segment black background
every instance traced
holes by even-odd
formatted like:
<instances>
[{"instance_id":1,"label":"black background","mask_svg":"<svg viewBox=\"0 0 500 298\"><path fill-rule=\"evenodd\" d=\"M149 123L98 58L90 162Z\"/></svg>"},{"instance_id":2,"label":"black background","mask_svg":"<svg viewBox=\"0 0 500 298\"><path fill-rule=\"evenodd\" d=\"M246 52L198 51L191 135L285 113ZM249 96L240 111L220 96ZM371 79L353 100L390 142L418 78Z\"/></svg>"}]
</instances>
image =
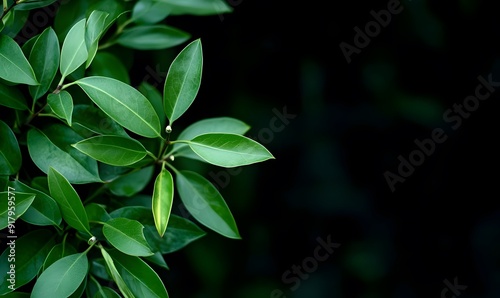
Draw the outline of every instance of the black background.
<instances>
[{"instance_id":1,"label":"black background","mask_svg":"<svg viewBox=\"0 0 500 298\"><path fill-rule=\"evenodd\" d=\"M273 289L279 289L288 297L453 297L452 291L443 294L444 279L466 286L459 297L499 297L499 203L495 190L498 166L496 138L498 96L495 91L455 129L443 117L446 111L474 93L480 76L500 81L498 69L498 21L496 10L485 1L402 1L403 12L391 16L391 21L348 64L339 46L342 41L354 45L355 25L362 29L374 18L369 12L386 9L389 1L338 3L315 1L297 4L274 1L232 1L234 12L221 16L172 18L171 23L201 38L204 51L204 75L199 96L189 113L192 118L230 115L252 125L249 135L257 137L277 158L245 168L221 190L238 223L243 240L229 240L213 233L166 259L172 268L165 278L170 294L175 297L272 297ZM396 183L393 193L383 175L387 171L398 174L399 156L406 158L418 148L414 141L428 139L436 128L444 129L447 137L402 183ZM314 255L318 237L342 245L293 289L294 283L283 279L283 273ZM268 138L262 131L270 127L274 109L284 109L297 116L281 131ZM207 169L206 173L217 173L221 169Z\"/></svg>"}]
</instances>

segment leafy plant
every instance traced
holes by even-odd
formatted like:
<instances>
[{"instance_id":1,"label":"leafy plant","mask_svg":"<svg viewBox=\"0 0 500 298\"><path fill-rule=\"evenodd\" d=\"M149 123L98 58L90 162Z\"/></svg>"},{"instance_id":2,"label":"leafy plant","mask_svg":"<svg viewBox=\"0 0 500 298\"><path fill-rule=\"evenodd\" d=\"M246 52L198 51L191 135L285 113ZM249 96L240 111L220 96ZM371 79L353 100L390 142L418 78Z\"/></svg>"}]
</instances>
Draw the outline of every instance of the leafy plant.
<instances>
[{"instance_id":1,"label":"leafy plant","mask_svg":"<svg viewBox=\"0 0 500 298\"><path fill-rule=\"evenodd\" d=\"M202 80L203 58L201 39L190 40L191 34L165 24L169 16L190 14L197 16L230 13L232 8L221 0L63 1L59 3L53 0L3 1L4 9L0 24L0 187L0 227L7 235L7 247L0 256L0 295L11 297L168 297L167 290L157 271L168 269L164 255L177 251L206 234L199 224L228 238L239 239L240 235L232 214L218 189L206 178L195 171L177 168L176 158L186 158L221 167L235 167L253 164L275 158L264 146L243 135L250 129L246 123L228 116L200 120L182 129L175 140L170 139L177 120L183 116L195 100ZM125 61L110 48L127 48L132 51L171 49L186 43L172 60L162 90L142 80L137 88L132 86ZM36 23L30 16L55 11L52 22L40 27L39 33L25 40L21 30ZM172 213L173 202L180 199L196 222Z\"/></svg>"}]
</instances>

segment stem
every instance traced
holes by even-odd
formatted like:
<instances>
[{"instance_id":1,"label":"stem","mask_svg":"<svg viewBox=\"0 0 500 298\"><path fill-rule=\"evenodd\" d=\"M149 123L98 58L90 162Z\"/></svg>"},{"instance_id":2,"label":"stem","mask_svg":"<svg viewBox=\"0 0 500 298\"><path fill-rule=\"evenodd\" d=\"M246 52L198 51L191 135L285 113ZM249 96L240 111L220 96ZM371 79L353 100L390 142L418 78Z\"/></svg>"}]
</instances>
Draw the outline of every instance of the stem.
<instances>
[{"instance_id":1,"label":"stem","mask_svg":"<svg viewBox=\"0 0 500 298\"><path fill-rule=\"evenodd\" d=\"M121 34L126 27L127 26L133 22L133 20L131 19L127 19L122 25L118 26L116 31L115 32L109 39L106 43L103 44L98 47L98 50L102 50L110 47L114 45L116 42L117 37Z\"/></svg>"},{"instance_id":2,"label":"stem","mask_svg":"<svg viewBox=\"0 0 500 298\"><path fill-rule=\"evenodd\" d=\"M170 144L174 143L176 141L170 141L170 137L172 130L170 126L171 125L168 125L166 130L167 134L167 136L158 156L163 158L162 156L164 155Z\"/></svg>"},{"instance_id":3,"label":"stem","mask_svg":"<svg viewBox=\"0 0 500 298\"><path fill-rule=\"evenodd\" d=\"M165 163L169 168L173 170L176 175L180 174L179 173L179 172L174 166L169 163Z\"/></svg>"},{"instance_id":4,"label":"stem","mask_svg":"<svg viewBox=\"0 0 500 298\"><path fill-rule=\"evenodd\" d=\"M2 16L1 14L0 20L3 19L4 16L7 15L8 12L17 4L19 4L15 2L17 1L14 1L13 5L9 7L8 6L7 0L3 0L3 9Z\"/></svg>"},{"instance_id":5,"label":"stem","mask_svg":"<svg viewBox=\"0 0 500 298\"><path fill-rule=\"evenodd\" d=\"M48 105L48 103L46 103L39 111L30 115L30 116L27 120L25 124L25 125L29 125L31 121L43 111Z\"/></svg>"}]
</instances>

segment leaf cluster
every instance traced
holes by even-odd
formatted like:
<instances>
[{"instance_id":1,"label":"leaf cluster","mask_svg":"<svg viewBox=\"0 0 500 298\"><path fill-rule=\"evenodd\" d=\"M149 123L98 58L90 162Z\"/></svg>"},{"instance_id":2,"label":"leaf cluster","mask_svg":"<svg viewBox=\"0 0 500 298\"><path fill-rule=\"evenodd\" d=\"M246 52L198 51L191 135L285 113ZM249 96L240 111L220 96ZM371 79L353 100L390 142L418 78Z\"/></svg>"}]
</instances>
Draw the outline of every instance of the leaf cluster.
<instances>
[{"instance_id":1,"label":"leaf cluster","mask_svg":"<svg viewBox=\"0 0 500 298\"><path fill-rule=\"evenodd\" d=\"M203 53L201 39L192 39L189 33L166 24L169 16L188 14L198 16L231 13L231 7L221 0L139 0L69 1L39 0L3 1L4 8L0 24L0 181L0 228L7 234L16 235L14 254L10 246L0 254L0 295L20 297L168 297L167 290L157 271L169 269L163 256L179 250L207 233L200 225L225 237L236 239L241 238L233 215L218 189L200 173L180 168L176 163L177 158L185 158L220 167L245 166L275 158L265 147L244 135L251 128L245 122L229 117L219 117L199 120L182 129L175 140L170 139L177 120L185 114L196 98L202 81ZM163 86L160 90L144 81L137 88L131 85L126 63L107 48L122 47L136 51L168 49L182 46L171 63ZM24 43L18 41L20 31L29 22L28 13L49 7L57 8L53 23ZM172 214L173 200L180 200L196 221ZM15 271L15 282L9 282L11 269Z\"/></svg>"}]
</instances>

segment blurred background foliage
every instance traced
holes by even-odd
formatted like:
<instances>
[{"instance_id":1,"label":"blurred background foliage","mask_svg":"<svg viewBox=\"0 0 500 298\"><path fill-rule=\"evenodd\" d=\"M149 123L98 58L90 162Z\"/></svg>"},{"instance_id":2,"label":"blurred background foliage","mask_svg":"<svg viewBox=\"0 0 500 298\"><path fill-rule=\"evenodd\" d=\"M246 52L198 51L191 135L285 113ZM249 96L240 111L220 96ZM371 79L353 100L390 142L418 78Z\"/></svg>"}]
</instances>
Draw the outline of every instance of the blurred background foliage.
<instances>
[{"instance_id":1,"label":"blurred background foliage","mask_svg":"<svg viewBox=\"0 0 500 298\"><path fill-rule=\"evenodd\" d=\"M362 28L374 18L369 12L385 9L390 1L341 2L310 1L306 3L253 0L227 0L233 13L210 16L174 16L166 18L166 23L190 33L193 38L201 38L204 54L204 70L200 92L193 106L177 123L174 134L193 122L207 117L228 116L241 119L253 127L248 134L266 146L277 160L230 171L180 159L175 161L205 173L218 186L234 215L243 239L233 240L211 233L182 250L165 256L170 270L162 276L171 297L213 298L228 297L248 298L271 297L276 289L288 297L339 297L386 298L439 297L446 287L444 279L467 286L460 297L500 297L500 207L495 193L498 174L496 130L498 96L496 91L454 131L443 118L444 112L474 93L480 75L499 81L499 18L493 2L466 0L437 2L421 0L401 0L403 11L395 16L348 64L339 46L342 41L353 45L354 27ZM138 87L143 80L160 89L171 61L179 49L134 52L116 44L104 50L119 56L129 72L131 84ZM387 171L397 174L400 154L406 158L417 148L413 140L430 138L434 128L442 128L449 137L402 183L397 183L392 193L383 174ZM318 237L342 244L295 289L282 278L284 273L314 255ZM276 111L294 116L281 130L275 127ZM173 212L183 215L183 208L178 204Z\"/></svg>"},{"instance_id":2,"label":"blurred background foliage","mask_svg":"<svg viewBox=\"0 0 500 298\"><path fill-rule=\"evenodd\" d=\"M243 169L229 181L222 191L241 229L242 241L225 240L212 234L167 259L171 267L167 281L173 292L185 297L272 297L272 291L279 288L286 297L439 297L446 287L444 279L467 286L460 297L500 297L500 208L495 195L498 165L496 138L498 96L496 91L455 130L443 118L444 112L474 93L480 76L500 81L498 58L500 54L498 11L488 1L401 1L403 12L392 16L391 22L347 63L339 45L342 41L353 45L355 25L362 29L373 18L369 11L385 9L390 1L285 3L276 1L242 1L232 1L234 10L231 14L201 18L180 18L170 20L203 40L205 57L204 78L198 99L187 120L229 114L252 125L249 135L258 136L276 157L275 161ZM399 154L406 158L416 147L414 140L430 138L434 128L442 128L449 137L402 183L397 183L395 193L391 191L384 177L386 170L397 174ZM329 237L342 245L294 290L281 278L284 273L313 255L317 237ZM268 137L262 131L270 127L274 109L284 109L297 116L283 130ZM217 169L206 168L206 174L219 173ZM453 297L451 290L442 297Z\"/></svg>"}]
</instances>

